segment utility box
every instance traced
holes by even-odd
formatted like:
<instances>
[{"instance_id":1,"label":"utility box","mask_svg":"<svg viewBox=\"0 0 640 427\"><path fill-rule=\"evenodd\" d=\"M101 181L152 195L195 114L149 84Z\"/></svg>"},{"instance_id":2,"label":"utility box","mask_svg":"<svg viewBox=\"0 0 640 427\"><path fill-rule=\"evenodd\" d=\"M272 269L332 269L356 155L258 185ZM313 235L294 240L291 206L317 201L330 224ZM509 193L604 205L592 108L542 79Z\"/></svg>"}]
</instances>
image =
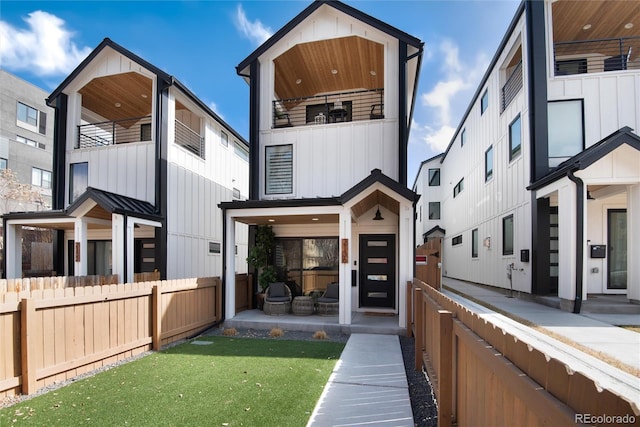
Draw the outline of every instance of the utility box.
<instances>
[{"instance_id":1,"label":"utility box","mask_svg":"<svg viewBox=\"0 0 640 427\"><path fill-rule=\"evenodd\" d=\"M520 251L520 261L523 262L529 262L530 258L530 251L527 249L525 249Z\"/></svg>"},{"instance_id":2,"label":"utility box","mask_svg":"<svg viewBox=\"0 0 640 427\"><path fill-rule=\"evenodd\" d=\"M593 258L605 258L606 256L606 245L591 245L590 248L590 257Z\"/></svg>"}]
</instances>

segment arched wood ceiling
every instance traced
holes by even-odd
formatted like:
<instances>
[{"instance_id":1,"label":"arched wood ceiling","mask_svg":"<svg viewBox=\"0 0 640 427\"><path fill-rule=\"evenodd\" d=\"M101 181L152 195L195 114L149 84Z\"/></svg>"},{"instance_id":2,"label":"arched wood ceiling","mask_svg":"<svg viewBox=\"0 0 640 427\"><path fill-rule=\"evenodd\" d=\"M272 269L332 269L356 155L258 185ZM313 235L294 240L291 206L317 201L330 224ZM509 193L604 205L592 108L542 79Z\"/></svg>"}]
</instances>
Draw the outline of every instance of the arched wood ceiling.
<instances>
[{"instance_id":1,"label":"arched wood ceiling","mask_svg":"<svg viewBox=\"0 0 640 427\"><path fill-rule=\"evenodd\" d=\"M298 44L287 51L274 60L275 66L275 86L276 96L281 99L286 99L306 97L318 94L345 91L355 89L375 89L384 87L384 52L383 45L357 36L339 38Z\"/></svg>"}]
</instances>

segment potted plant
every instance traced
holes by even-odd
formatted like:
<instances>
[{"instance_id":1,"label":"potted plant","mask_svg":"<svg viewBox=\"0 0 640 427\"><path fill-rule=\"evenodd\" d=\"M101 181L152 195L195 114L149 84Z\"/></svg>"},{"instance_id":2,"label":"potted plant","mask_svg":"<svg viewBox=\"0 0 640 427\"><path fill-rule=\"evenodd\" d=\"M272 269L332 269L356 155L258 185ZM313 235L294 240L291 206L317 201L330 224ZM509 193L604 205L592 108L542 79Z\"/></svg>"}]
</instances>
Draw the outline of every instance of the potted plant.
<instances>
[{"instance_id":1,"label":"potted plant","mask_svg":"<svg viewBox=\"0 0 640 427\"><path fill-rule=\"evenodd\" d=\"M269 264L271 257L271 252L275 242L275 234L270 225L257 225L255 242L254 246L250 248L247 259L247 262L255 268L258 275L258 284L259 288L258 297L258 308L261 308L265 291L269 284L276 280L276 268ZM262 293L262 299L259 297Z\"/></svg>"}]
</instances>

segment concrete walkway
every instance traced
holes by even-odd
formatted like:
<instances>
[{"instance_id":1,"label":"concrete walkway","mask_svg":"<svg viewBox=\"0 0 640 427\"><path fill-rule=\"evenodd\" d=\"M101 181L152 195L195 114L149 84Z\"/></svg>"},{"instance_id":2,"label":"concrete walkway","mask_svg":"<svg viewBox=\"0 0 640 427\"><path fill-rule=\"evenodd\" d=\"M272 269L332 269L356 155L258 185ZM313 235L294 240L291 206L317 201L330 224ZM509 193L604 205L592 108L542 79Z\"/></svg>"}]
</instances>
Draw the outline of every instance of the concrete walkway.
<instances>
[{"instance_id":1,"label":"concrete walkway","mask_svg":"<svg viewBox=\"0 0 640 427\"><path fill-rule=\"evenodd\" d=\"M307 425L320 427L365 425L372 426L414 426L413 417L403 359L398 336L355 333L351 335L335 368Z\"/></svg>"}]
</instances>

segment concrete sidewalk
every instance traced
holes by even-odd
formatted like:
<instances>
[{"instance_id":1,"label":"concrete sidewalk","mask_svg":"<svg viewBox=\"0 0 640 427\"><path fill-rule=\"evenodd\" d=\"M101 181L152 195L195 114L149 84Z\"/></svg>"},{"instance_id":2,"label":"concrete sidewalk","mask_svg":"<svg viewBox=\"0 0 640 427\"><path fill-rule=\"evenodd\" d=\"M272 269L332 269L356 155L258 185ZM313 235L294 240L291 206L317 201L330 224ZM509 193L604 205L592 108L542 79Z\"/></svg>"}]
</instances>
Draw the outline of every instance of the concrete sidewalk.
<instances>
[{"instance_id":1,"label":"concrete sidewalk","mask_svg":"<svg viewBox=\"0 0 640 427\"><path fill-rule=\"evenodd\" d=\"M616 391L640 403L640 379L581 351L513 320L459 295L463 294L521 318L588 348L599 352L620 361L633 368L640 369L640 334L596 319L594 314L584 315L576 314L549 307L538 303L517 298L508 298L504 293L450 278L443 278L443 293L502 328L549 355L568 364L573 369L582 372L597 381L602 386ZM640 324L639 315L615 315L620 322L620 316L628 316L627 324ZM602 319L608 319L605 314Z\"/></svg>"},{"instance_id":2,"label":"concrete sidewalk","mask_svg":"<svg viewBox=\"0 0 640 427\"><path fill-rule=\"evenodd\" d=\"M335 368L307 425L320 427L335 426L369 425L374 426L413 426L414 424L404 364L398 336L392 335L356 334L351 335Z\"/></svg>"}]
</instances>

